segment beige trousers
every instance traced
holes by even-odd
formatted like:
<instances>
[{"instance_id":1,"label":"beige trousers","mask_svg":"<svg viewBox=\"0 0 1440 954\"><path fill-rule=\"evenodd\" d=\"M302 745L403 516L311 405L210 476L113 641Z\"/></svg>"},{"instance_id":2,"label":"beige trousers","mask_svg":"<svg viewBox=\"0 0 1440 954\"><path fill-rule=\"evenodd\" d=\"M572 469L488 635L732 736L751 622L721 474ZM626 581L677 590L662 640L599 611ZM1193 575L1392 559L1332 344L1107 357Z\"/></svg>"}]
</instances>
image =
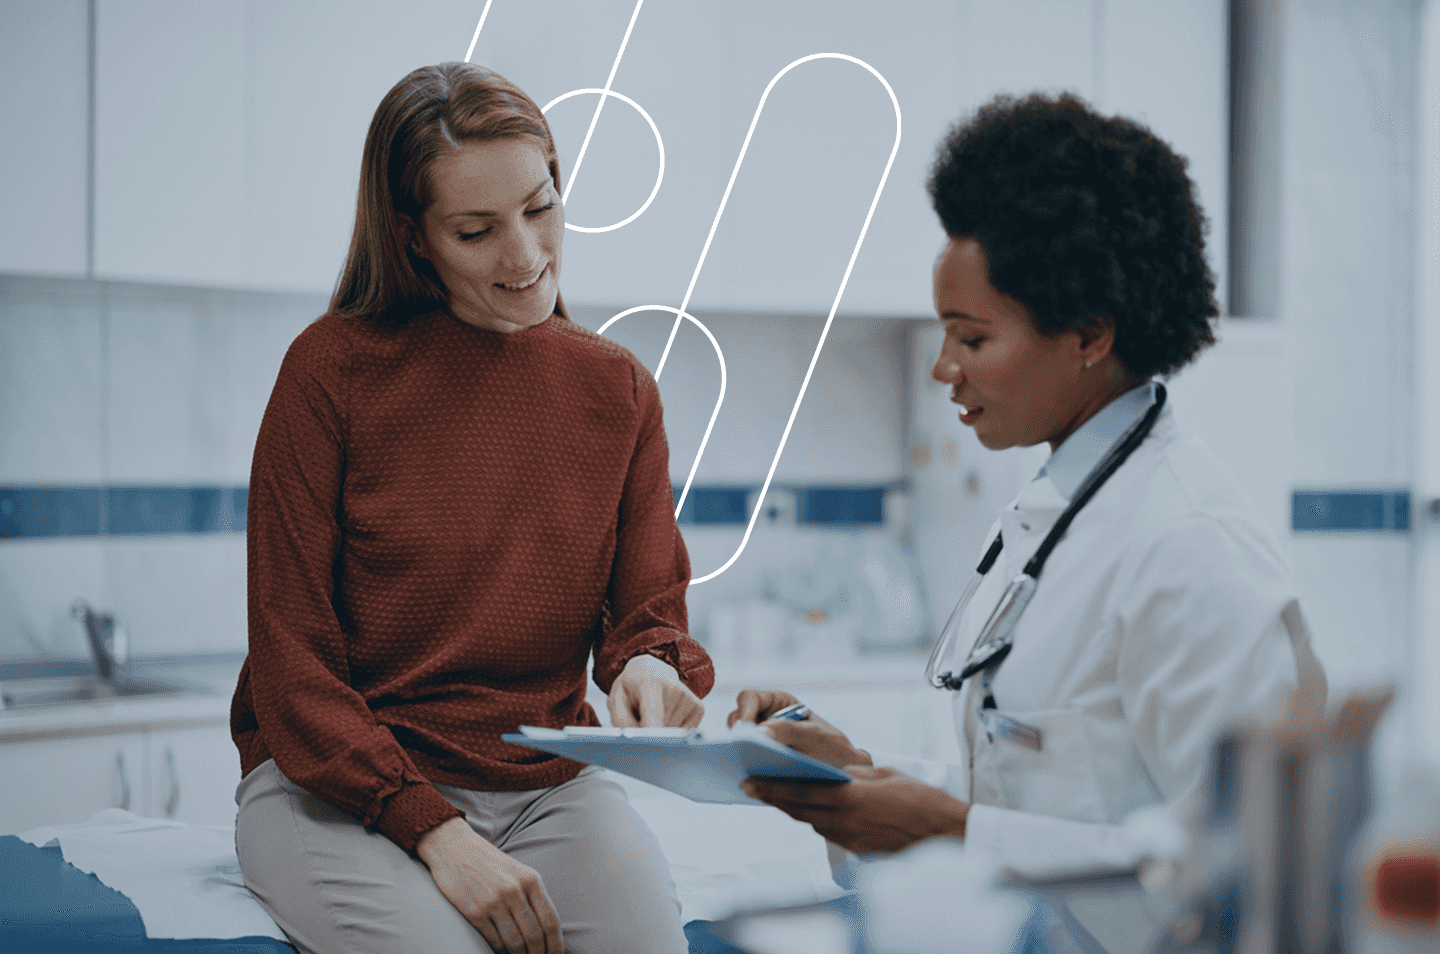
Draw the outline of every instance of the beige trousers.
<instances>
[{"instance_id":1,"label":"beige trousers","mask_svg":"<svg viewBox=\"0 0 1440 954\"><path fill-rule=\"evenodd\" d=\"M381 834L366 830L351 816L328 805L287 779L270 759L249 773L237 787L237 853L247 887L303 954L400 954L404 952L491 953L490 946L437 889L427 867ZM559 916L567 954L684 954L687 949L676 891L658 840L630 805L622 787L599 768L587 767L575 779L551 788L517 792L485 792L435 785L480 835L538 873Z\"/></svg>"}]
</instances>

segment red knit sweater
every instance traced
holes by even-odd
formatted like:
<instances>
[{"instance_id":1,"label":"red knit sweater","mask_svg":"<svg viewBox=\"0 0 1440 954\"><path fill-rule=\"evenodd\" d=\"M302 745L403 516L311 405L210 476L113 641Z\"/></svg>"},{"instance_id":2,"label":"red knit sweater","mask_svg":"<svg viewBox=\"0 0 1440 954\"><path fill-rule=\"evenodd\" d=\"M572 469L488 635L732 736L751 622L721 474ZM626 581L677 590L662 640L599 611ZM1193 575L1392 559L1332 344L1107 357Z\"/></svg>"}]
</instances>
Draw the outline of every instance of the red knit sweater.
<instances>
[{"instance_id":1,"label":"red knit sweater","mask_svg":"<svg viewBox=\"0 0 1440 954\"><path fill-rule=\"evenodd\" d=\"M581 765L498 740L519 726L599 725L585 698L587 659L594 650L594 680L606 693L628 659L648 651L674 666L690 689L703 697L714 680L705 651L686 635L689 561L675 521L661 406L655 380L629 351L557 315L518 334L480 330L439 311L391 332L355 319L325 316L299 334L284 359L257 437L247 505L249 652L233 699L230 723L245 774L270 757L290 780L412 852L421 835L459 812L428 783L502 792L552 786L576 776Z\"/></svg>"}]
</instances>

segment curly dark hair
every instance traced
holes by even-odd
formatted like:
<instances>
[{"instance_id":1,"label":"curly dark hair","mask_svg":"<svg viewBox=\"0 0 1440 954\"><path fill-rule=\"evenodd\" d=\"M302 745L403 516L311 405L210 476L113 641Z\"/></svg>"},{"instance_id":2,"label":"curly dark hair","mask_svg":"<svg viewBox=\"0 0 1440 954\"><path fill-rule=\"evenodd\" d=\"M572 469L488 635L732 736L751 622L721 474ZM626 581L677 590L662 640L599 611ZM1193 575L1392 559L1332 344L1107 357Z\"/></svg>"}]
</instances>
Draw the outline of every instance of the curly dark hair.
<instances>
[{"instance_id":1,"label":"curly dark hair","mask_svg":"<svg viewBox=\"0 0 1440 954\"><path fill-rule=\"evenodd\" d=\"M948 236L975 238L987 256L991 284L1029 307L1042 333L1055 334L1083 327L1102 315L1115 321L1115 353L1129 372L1145 377L1172 374L1214 341L1211 323L1218 315L1214 277L1203 254L1207 224L1186 171L1187 161L1144 126L1128 118L1100 116L1078 97L1033 94L1022 99L1000 95L951 129L941 144L926 187Z\"/></svg>"}]
</instances>

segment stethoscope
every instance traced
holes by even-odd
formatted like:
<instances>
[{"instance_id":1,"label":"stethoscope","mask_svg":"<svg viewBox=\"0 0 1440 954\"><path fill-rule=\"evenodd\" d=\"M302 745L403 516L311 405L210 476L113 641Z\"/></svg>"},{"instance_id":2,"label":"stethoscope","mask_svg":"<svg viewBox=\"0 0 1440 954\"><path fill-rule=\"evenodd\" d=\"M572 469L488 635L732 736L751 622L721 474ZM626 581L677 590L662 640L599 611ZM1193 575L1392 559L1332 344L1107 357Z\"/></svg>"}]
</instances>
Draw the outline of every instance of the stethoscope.
<instances>
[{"instance_id":1,"label":"stethoscope","mask_svg":"<svg viewBox=\"0 0 1440 954\"><path fill-rule=\"evenodd\" d=\"M1149 433L1165 404L1166 392L1162 384L1155 382L1156 398L1143 417L1134 423L1105 457L1088 475L1022 572L1012 579L978 635L958 676L951 671L937 672L941 661L948 658L958 635L962 619L984 576L993 566L1003 547L1003 537L998 534L980 562L975 573L949 617L926 666L926 677L934 687L958 691L967 679L979 672L991 673L1003 662L1013 647L1015 626L1034 593L1046 560L1075 517L1095 493L1141 443ZM987 706L993 708L993 702L987 698Z\"/></svg>"}]
</instances>

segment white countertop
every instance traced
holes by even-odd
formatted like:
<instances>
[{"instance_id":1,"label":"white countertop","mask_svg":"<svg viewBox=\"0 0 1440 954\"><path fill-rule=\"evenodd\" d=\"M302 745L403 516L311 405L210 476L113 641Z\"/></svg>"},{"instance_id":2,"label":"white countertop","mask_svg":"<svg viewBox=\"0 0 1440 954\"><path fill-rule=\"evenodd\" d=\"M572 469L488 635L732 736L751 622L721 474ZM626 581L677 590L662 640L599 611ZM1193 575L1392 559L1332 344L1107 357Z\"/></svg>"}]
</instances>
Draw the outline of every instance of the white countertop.
<instances>
[{"instance_id":1,"label":"white countertop","mask_svg":"<svg viewBox=\"0 0 1440 954\"><path fill-rule=\"evenodd\" d=\"M160 679L173 679L198 685L197 691L190 692L89 701L16 710L0 710L0 743L64 736L121 733L152 729L227 724L230 702L244 655L227 654L211 658L193 657L182 660L151 661L137 660L132 667L136 675Z\"/></svg>"},{"instance_id":2,"label":"white countertop","mask_svg":"<svg viewBox=\"0 0 1440 954\"><path fill-rule=\"evenodd\" d=\"M137 660L132 667L136 675L194 683L201 687L199 691L82 702L0 712L0 743L67 736L132 732L151 729L227 724L231 697L244 656L240 653L166 660ZM707 707L728 704L742 687L776 688L799 692L823 689L905 689L922 687L925 657L911 653L889 653L838 659L810 660L783 659L717 660L715 686L707 700Z\"/></svg>"}]
</instances>

